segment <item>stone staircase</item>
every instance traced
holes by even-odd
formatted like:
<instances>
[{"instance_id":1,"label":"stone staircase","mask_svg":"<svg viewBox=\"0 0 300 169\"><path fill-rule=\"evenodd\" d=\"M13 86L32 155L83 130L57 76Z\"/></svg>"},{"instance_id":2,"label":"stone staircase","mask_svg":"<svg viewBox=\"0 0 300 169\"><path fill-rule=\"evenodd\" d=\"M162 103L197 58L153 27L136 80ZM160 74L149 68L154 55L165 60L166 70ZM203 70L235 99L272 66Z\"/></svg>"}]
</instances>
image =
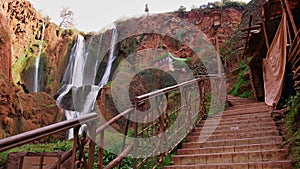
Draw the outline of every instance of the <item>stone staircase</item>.
<instances>
[{"instance_id":1,"label":"stone staircase","mask_svg":"<svg viewBox=\"0 0 300 169\"><path fill-rule=\"evenodd\" d=\"M271 108L264 104L246 99L228 96L228 100L234 105L222 113L216 114L204 121L197 127L193 131L187 138L187 142L182 144L182 148L177 150L177 155L172 157L173 165L163 167L166 169L196 169L200 168L207 169L276 169L288 169L292 168L291 161L287 160L288 149L282 147L282 140L276 127L274 122L271 117ZM205 140L202 138L208 138Z\"/></svg>"}]
</instances>

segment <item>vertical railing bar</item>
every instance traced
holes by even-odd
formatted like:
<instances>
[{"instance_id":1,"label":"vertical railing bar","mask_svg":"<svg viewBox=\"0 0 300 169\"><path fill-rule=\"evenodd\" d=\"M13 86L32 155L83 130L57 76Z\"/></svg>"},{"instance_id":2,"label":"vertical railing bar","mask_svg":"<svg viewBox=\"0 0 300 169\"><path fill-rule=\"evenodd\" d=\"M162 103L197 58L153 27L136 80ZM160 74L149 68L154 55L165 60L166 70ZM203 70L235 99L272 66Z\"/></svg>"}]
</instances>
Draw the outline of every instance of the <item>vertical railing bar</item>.
<instances>
[{"instance_id":1,"label":"vertical railing bar","mask_svg":"<svg viewBox=\"0 0 300 169\"><path fill-rule=\"evenodd\" d=\"M96 136L95 138L96 132L96 126L95 122L90 122L92 123L88 124L89 125L90 141L89 145L88 160L88 168L93 168L94 160L94 158L95 144L96 146L95 141Z\"/></svg>"},{"instance_id":2,"label":"vertical railing bar","mask_svg":"<svg viewBox=\"0 0 300 169\"><path fill-rule=\"evenodd\" d=\"M79 168L77 167L82 168L82 166L85 168L89 167L87 165L87 164L84 148L84 147L86 143L86 139L87 133L86 128L83 128L82 136L81 137L78 142L78 162L79 166L76 167Z\"/></svg>"},{"instance_id":3,"label":"vertical railing bar","mask_svg":"<svg viewBox=\"0 0 300 169\"><path fill-rule=\"evenodd\" d=\"M137 144L138 130L137 116L137 112L138 104L139 103L135 102L134 118L135 119L134 122L134 142L133 157L133 169L137 169L137 154L138 142Z\"/></svg>"},{"instance_id":4,"label":"vertical railing bar","mask_svg":"<svg viewBox=\"0 0 300 169\"><path fill-rule=\"evenodd\" d=\"M148 162L149 156L149 148L147 148L146 151L146 163L145 161L146 165L146 168L149 168L149 164L148 166L149 160ZM146 132L147 137L149 137L149 129L148 129L144 132ZM149 118L149 114L147 114L147 120ZM147 125L144 126L147 127ZM148 143L147 145L149 145ZM150 147L151 149L151 146Z\"/></svg>"},{"instance_id":5,"label":"vertical railing bar","mask_svg":"<svg viewBox=\"0 0 300 169\"><path fill-rule=\"evenodd\" d=\"M40 160L40 164L39 168L42 169L43 169L44 157L44 155L41 155Z\"/></svg>"},{"instance_id":6,"label":"vertical railing bar","mask_svg":"<svg viewBox=\"0 0 300 169\"><path fill-rule=\"evenodd\" d=\"M74 169L75 169L76 165L75 167L76 159L76 152L78 144L78 136L79 138L78 134L79 130L80 127L76 127L72 129L74 130L74 135L73 138L74 136L73 143L72 156L71 160L72 158L71 163L71 168Z\"/></svg>"},{"instance_id":7,"label":"vertical railing bar","mask_svg":"<svg viewBox=\"0 0 300 169\"><path fill-rule=\"evenodd\" d=\"M58 157L58 162L57 169L60 169L61 165L62 157L60 154Z\"/></svg>"},{"instance_id":8,"label":"vertical railing bar","mask_svg":"<svg viewBox=\"0 0 300 169\"><path fill-rule=\"evenodd\" d=\"M104 148L104 129L99 132L99 139L98 150L98 154L97 165L98 169L103 169L103 164ZM104 88L102 88L100 92L101 99L103 103L102 112L102 113L106 114L106 89ZM101 113L100 115L100 125L103 125L106 120L105 120L103 116L101 119ZM96 135L98 134L96 128Z\"/></svg>"},{"instance_id":9,"label":"vertical railing bar","mask_svg":"<svg viewBox=\"0 0 300 169\"><path fill-rule=\"evenodd\" d=\"M125 128L124 135L122 143L122 147L121 152L124 150L126 142L126 138L128 133L129 124L130 120L130 114L132 113L129 113L128 116ZM119 162L118 168L121 169L121 164L123 159L121 159L120 164Z\"/></svg>"},{"instance_id":10,"label":"vertical railing bar","mask_svg":"<svg viewBox=\"0 0 300 169\"><path fill-rule=\"evenodd\" d=\"M98 169L103 169L103 164L104 148L104 130L101 130L99 134L99 140L98 155Z\"/></svg>"}]
</instances>

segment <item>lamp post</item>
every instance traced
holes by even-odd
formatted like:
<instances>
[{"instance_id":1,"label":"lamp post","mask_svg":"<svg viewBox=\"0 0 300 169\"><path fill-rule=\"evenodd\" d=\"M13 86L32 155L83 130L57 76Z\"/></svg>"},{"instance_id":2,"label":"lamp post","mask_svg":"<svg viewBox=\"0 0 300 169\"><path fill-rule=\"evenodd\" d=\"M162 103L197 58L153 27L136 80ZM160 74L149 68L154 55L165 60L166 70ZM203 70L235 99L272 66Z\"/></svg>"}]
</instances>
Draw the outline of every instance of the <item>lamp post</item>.
<instances>
[{"instance_id":1,"label":"lamp post","mask_svg":"<svg viewBox=\"0 0 300 169\"><path fill-rule=\"evenodd\" d=\"M221 15L218 11L214 11L211 16L211 17L213 21L212 29L214 30L215 36L215 42L217 54L218 73L218 77L221 77L222 73L222 65L220 55L219 41L218 34L218 29L221 28Z\"/></svg>"}]
</instances>

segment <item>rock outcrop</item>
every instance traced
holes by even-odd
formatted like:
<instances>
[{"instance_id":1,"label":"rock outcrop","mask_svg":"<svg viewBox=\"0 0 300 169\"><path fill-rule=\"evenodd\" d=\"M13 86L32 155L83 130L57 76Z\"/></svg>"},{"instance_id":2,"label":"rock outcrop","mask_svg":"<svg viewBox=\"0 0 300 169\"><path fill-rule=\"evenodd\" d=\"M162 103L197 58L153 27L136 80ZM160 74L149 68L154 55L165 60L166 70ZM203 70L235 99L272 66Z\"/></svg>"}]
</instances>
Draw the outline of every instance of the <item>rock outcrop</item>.
<instances>
[{"instance_id":1,"label":"rock outcrop","mask_svg":"<svg viewBox=\"0 0 300 169\"><path fill-rule=\"evenodd\" d=\"M0 139L20 133L31 130L54 123L58 122L62 120L62 113L56 105L55 100L50 96L44 92L27 94L23 92L17 87L11 83L6 80L0 80L0 120Z\"/></svg>"},{"instance_id":2,"label":"rock outcrop","mask_svg":"<svg viewBox=\"0 0 300 169\"><path fill-rule=\"evenodd\" d=\"M61 121L62 119L62 112L56 105L55 101L52 96L56 91L59 86L60 77L62 76L64 67L68 59L68 52L71 45L76 34L70 30L63 30L49 21L49 19L42 17L32 6L27 0L7 0L0 3L0 93L0 139L6 137ZM44 86L43 91L47 92L32 93L28 90L30 87L28 81L32 81L33 74L32 70L35 58L38 52L38 47L41 42L42 30L43 23L46 26L42 52L43 63L42 67L44 74Z\"/></svg>"},{"instance_id":3,"label":"rock outcrop","mask_svg":"<svg viewBox=\"0 0 300 169\"><path fill-rule=\"evenodd\" d=\"M35 10L29 1L23 0L6 0L1 6L7 18L12 44L12 74L14 83L17 84L22 85L25 90L30 90L32 87L31 81L34 68L34 61L38 54L38 48L42 39L42 28L45 23L45 32L41 56L43 60L41 64L43 68L41 77L43 82L42 86L42 91L46 91L52 95L55 93L59 86L61 76L68 58L68 52L76 35L75 30L64 30L49 21L51 19L45 15L45 17Z\"/></svg>"},{"instance_id":4,"label":"rock outcrop","mask_svg":"<svg viewBox=\"0 0 300 169\"><path fill-rule=\"evenodd\" d=\"M5 13L0 8L0 61L1 59L0 66L0 79L8 79L10 82L10 84L12 79L11 74L11 61L12 57L10 32L9 29L9 25L8 25Z\"/></svg>"}]
</instances>

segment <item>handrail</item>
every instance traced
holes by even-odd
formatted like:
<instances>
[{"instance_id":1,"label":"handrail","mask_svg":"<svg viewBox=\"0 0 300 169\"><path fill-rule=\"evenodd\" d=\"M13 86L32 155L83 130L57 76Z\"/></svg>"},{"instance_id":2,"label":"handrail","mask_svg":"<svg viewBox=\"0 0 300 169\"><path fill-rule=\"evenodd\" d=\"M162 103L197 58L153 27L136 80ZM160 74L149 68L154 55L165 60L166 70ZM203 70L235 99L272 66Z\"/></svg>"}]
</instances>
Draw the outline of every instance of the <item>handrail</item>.
<instances>
[{"instance_id":1,"label":"handrail","mask_svg":"<svg viewBox=\"0 0 300 169\"><path fill-rule=\"evenodd\" d=\"M96 134L98 134L102 131L108 127L112 124L114 123L121 118L126 115L134 111L134 108L130 108L128 109L114 117L110 120L104 124L99 127L96 131Z\"/></svg>"},{"instance_id":2,"label":"handrail","mask_svg":"<svg viewBox=\"0 0 300 169\"><path fill-rule=\"evenodd\" d=\"M150 98L151 97L159 95L164 93L169 92L173 90L178 89L180 87L186 86L192 83L198 82L199 81L204 79L202 78L213 77L218 77L213 75L212 76L208 76L206 75L204 76L199 76L198 78L187 81L179 84L168 87L154 91L146 94L142 95L136 97L136 101L139 101Z\"/></svg>"},{"instance_id":3,"label":"handrail","mask_svg":"<svg viewBox=\"0 0 300 169\"><path fill-rule=\"evenodd\" d=\"M0 152L13 148L17 147L19 146L30 142L41 138L47 136L72 128L80 126L83 123L85 123L96 120L98 117L97 113L89 113L78 118L64 121L53 124L40 128L29 131L13 136L3 139L0 140Z\"/></svg>"},{"instance_id":4,"label":"handrail","mask_svg":"<svg viewBox=\"0 0 300 169\"><path fill-rule=\"evenodd\" d=\"M192 83L196 82L200 80L200 78L196 78L198 79L195 79L188 81L172 86L157 90L146 94L142 95L136 97L137 101L138 101L149 98L155 96L159 95L163 93L171 91L175 89L178 89L180 87L185 86Z\"/></svg>"}]
</instances>

